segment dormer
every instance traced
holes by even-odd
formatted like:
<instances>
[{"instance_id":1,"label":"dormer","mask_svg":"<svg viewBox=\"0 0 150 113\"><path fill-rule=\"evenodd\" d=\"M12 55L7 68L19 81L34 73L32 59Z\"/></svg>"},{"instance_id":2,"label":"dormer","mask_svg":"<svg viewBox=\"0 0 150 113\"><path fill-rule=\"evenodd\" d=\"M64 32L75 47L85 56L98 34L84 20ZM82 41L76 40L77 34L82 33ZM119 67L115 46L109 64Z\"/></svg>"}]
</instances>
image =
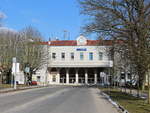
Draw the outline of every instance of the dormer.
<instances>
[{"instance_id":1,"label":"dormer","mask_svg":"<svg viewBox=\"0 0 150 113\"><path fill-rule=\"evenodd\" d=\"M87 43L87 38L82 35L81 35L76 39L77 41L77 45L86 45Z\"/></svg>"}]
</instances>

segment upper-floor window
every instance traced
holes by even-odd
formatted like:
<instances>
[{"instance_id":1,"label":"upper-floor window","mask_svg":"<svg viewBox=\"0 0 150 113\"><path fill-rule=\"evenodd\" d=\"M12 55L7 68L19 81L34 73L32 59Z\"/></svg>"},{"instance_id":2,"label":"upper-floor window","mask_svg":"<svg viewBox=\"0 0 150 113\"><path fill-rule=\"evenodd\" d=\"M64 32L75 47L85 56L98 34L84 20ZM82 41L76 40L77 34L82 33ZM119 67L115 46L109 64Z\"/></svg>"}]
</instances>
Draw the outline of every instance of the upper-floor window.
<instances>
[{"instance_id":1,"label":"upper-floor window","mask_svg":"<svg viewBox=\"0 0 150 113\"><path fill-rule=\"evenodd\" d=\"M52 53L52 59L56 59L56 53Z\"/></svg>"},{"instance_id":2,"label":"upper-floor window","mask_svg":"<svg viewBox=\"0 0 150 113\"><path fill-rule=\"evenodd\" d=\"M80 60L83 60L84 59L84 55L83 52L80 52Z\"/></svg>"},{"instance_id":3,"label":"upper-floor window","mask_svg":"<svg viewBox=\"0 0 150 113\"><path fill-rule=\"evenodd\" d=\"M101 52L99 52L99 60L103 60L103 53Z\"/></svg>"},{"instance_id":4,"label":"upper-floor window","mask_svg":"<svg viewBox=\"0 0 150 113\"><path fill-rule=\"evenodd\" d=\"M93 60L93 53L91 51L89 54L89 60Z\"/></svg>"},{"instance_id":5,"label":"upper-floor window","mask_svg":"<svg viewBox=\"0 0 150 113\"><path fill-rule=\"evenodd\" d=\"M61 53L61 58L64 59L65 59L65 53Z\"/></svg>"},{"instance_id":6,"label":"upper-floor window","mask_svg":"<svg viewBox=\"0 0 150 113\"><path fill-rule=\"evenodd\" d=\"M108 55L108 60L112 60L112 55L108 53L108 54L107 57Z\"/></svg>"},{"instance_id":7,"label":"upper-floor window","mask_svg":"<svg viewBox=\"0 0 150 113\"><path fill-rule=\"evenodd\" d=\"M74 53L70 53L71 56L71 60L74 60Z\"/></svg>"},{"instance_id":8,"label":"upper-floor window","mask_svg":"<svg viewBox=\"0 0 150 113\"><path fill-rule=\"evenodd\" d=\"M129 72L127 76L129 80L130 79L132 78L130 73Z\"/></svg>"}]
</instances>

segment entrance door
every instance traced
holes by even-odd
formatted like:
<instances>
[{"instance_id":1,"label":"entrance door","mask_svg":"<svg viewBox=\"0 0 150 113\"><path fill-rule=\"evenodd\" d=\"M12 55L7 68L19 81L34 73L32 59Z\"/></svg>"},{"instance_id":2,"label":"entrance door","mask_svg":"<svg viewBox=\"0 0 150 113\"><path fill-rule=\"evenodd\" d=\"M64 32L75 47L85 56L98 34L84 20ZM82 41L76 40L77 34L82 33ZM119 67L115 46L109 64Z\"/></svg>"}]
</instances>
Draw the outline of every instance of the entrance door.
<instances>
[{"instance_id":1,"label":"entrance door","mask_svg":"<svg viewBox=\"0 0 150 113\"><path fill-rule=\"evenodd\" d=\"M95 79L94 74L94 69L90 69L89 67L88 72L88 84L94 84L94 77Z\"/></svg>"},{"instance_id":2,"label":"entrance door","mask_svg":"<svg viewBox=\"0 0 150 113\"><path fill-rule=\"evenodd\" d=\"M63 67L60 71L60 83L66 83L66 69L64 68Z\"/></svg>"},{"instance_id":3,"label":"entrance door","mask_svg":"<svg viewBox=\"0 0 150 113\"><path fill-rule=\"evenodd\" d=\"M79 80L80 85L81 84L84 84L85 82L85 70L81 68L78 70Z\"/></svg>"},{"instance_id":4,"label":"entrance door","mask_svg":"<svg viewBox=\"0 0 150 113\"><path fill-rule=\"evenodd\" d=\"M57 74L57 69L56 68L52 68L50 74L50 83L52 84L56 84L58 80L56 79L58 79Z\"/></svg>"}]
</instances>

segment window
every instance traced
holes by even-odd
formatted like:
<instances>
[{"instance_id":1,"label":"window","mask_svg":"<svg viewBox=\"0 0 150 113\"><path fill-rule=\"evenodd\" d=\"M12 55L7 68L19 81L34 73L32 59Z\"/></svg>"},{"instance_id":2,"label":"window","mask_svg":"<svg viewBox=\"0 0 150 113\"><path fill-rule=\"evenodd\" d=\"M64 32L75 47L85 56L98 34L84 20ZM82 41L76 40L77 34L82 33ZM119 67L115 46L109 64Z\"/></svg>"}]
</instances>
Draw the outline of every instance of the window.
<instances>
[{"instance_id":1,"label":"window","mask_svg":"<svg viewBox=\"0 0 150 113\"><path fill-rule=\"evenodd\" d=\"M56 76L54 74L52 77L52 82L56 82Z\"/></svg>"},{"instance_id":2,"label":"window","mask_svg":"<svg viewBox=\"0 0 150 113\"><path fill-rule=\"evenodd\" d=\"M125 73L123 71L121 74L121 79L125 79Z\"/></svg>"},{"instance_id":3,"label":"window","mask_svg":"<svg viewBox=\"0 0 150 113\"><path fill-rule=\"evenodd\" d=\"M89 60L93 60L93 53L91 51L89 54Z\"/></svg>"},{"instance_id":4,"label":"window","mask_svg":"<svg viewBox=\"0 0 150 113\"><path fill-rule=\"evenodd\" d=\"M112 60L112 57L109 53L108 56L108 60Z\"/></svg>"},{"instance_id":5,"label":"window","mask_svg":"<svg viewBox=\"0 0 150 113\"><path fill-rule=\"evenodd\" d=\"M40 82L40 76L37 76L37 82Z\"/></svg>"},{"instance_id":6,"label":"window","mask_svg":"<svg viewBox=\"0 0 150 113\"><path fill-rule=\"evenodd\" d=\"M103 53L101 52L99 52L99 60L103 60Z\"/></svg>"},{"instance_id":7,"label":"window","mask_svg":"<svg viewBox=\"0 0 150 113\"><path fill-rule=\"evenodd\" d=\"M65 53L61 53L61 58L64 59L65 59Z\"/></svg>"},{"instance_id":8,"label":"window","mask_svg":"<svg viewBox=\"0 0 150 113\"><path fill-rule=\"evenodd\" d=\"M132 74L128 73L128 79L131 79L131 75Z\"/></svg>"},{"instance_id":9,"label":"window","mask_svg":"<svg viewBox=\"0 0 150 113\"><path fill-rule=\"evenodd\" d=\"M56 53L52 53L52 59L56 59Z\"/></svg>"},{"instance_id":10,"label":"window","mask_svg":"<svg viewBox=\"0 0 150 113\"><path fill-rule=\"evenodd\" d=\"M69 54L71 55L71 60L74 60L74 53Z\"/></svg>"},{"instance_id":11,"label":"window","mask_svg":"<svg viewBox=\"0 0 150 113\"><path fill-rule=\"evenodd\" d=\"M80 52L80 60L83 60L84 59L84 55L83 52Z\"/></svg>"}]
</instances>

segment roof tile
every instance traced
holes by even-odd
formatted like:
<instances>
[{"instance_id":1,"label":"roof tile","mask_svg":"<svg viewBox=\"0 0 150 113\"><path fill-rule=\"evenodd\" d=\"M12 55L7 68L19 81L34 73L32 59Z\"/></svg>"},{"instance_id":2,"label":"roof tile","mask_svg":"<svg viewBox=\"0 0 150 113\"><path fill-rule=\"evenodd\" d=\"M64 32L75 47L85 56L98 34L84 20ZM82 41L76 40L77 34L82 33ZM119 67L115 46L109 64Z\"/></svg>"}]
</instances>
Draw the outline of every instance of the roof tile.
<instances>
[{"instance_id":1,"label":"roof tile","mask_svg":"<svg viewBox=\"0 0 150 113\"><path fill-rule=\"evenodd\" d=\"M44 45L55 46L77 46L77 41L75 40L57 40L55 41L50 41L50 43L46 42L41 43ZM87 44L84 46L91 46L104 45L112 45L112 40L102 40L104 41L96 40L87 40Z\"/></svg>"}]
</instances>

